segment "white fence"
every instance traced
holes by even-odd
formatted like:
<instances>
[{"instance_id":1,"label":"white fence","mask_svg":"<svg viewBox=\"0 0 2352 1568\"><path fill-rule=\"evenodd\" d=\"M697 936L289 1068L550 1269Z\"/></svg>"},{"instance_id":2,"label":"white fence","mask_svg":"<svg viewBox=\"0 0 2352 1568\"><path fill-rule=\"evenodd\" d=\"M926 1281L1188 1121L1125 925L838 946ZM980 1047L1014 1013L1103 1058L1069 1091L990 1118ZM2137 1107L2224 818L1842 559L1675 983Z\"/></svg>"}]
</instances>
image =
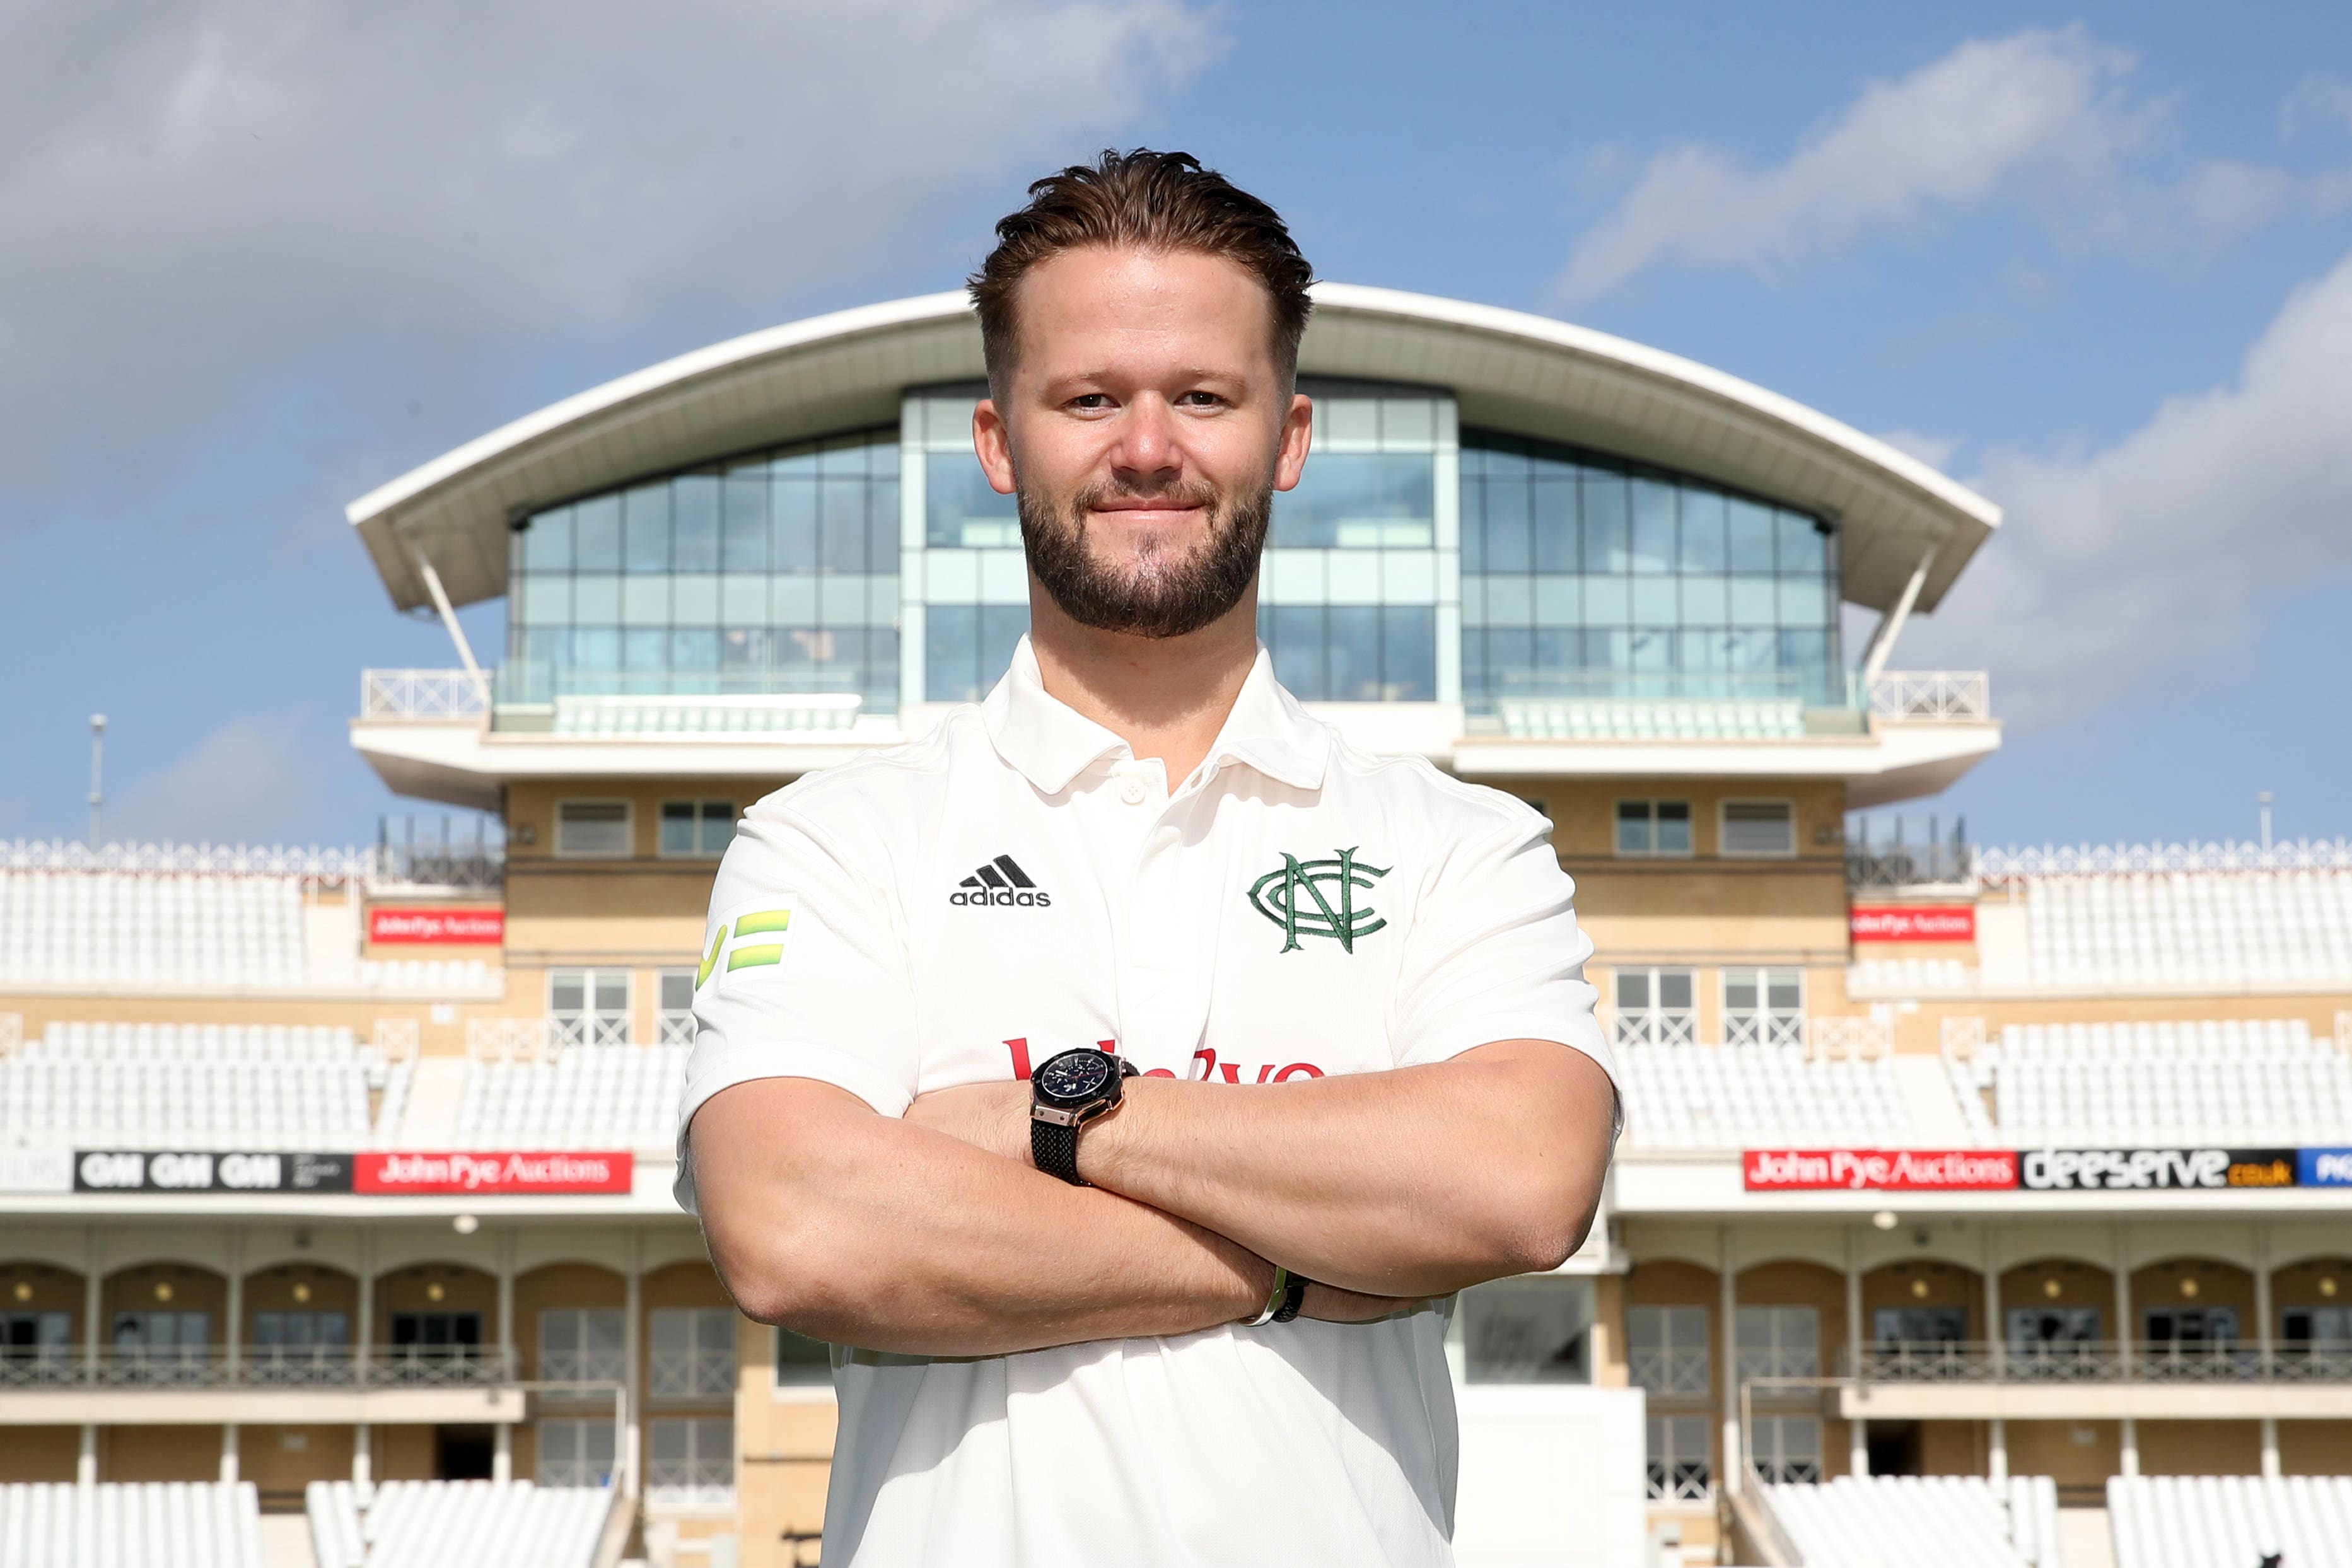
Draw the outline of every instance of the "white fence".
<instances>
[{"instance_id":1,"label":"white fence","mask_svg":"<svg viewBox=\"0 0 2352 1568\"><path fill-rule=\"evenodd\" d=\"M362 672L361 718L370 720L401 720L436 722L479 720L489 709L488 679L460 669L366 669Z\"/></svg>"},{"instance_id":2,"label":"white fence","mask_svg":"<svg viewBox=\"0 0 2352 1568\"><path fill-rule=\"evenodd\" d=\"M1980 880L1992 881L2033 877L2214 872L2273 872L2352 870L2352 839L2292 841L2265 848L2256 843L2234 842L2052 846L1976 849L1974 869Z\"/></svg>"},{"instance_id":3,"label":"white fence","mask_svg":"<svg viewBox=\"0 0 2352 1568\"><path fill-rule=\"evenodd\" d=\"M1872 680L1868 695L1870 713L1878 717L1908 720L1983 722L1991 718L1988 673L1981 671L1888 671Z\"/></svg>"}]
</instances>

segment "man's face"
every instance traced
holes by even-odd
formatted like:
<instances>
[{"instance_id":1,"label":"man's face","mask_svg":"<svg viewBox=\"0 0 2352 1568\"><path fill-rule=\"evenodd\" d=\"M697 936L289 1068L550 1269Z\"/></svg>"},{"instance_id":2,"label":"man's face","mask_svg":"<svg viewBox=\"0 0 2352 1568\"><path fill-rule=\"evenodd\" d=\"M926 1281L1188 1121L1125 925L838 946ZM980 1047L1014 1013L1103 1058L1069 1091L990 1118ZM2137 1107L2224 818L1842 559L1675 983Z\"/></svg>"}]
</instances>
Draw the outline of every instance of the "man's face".
<instances>
[{"instance_id":1,"label":"man's face","mask_svg":"<svg viewBox=\"0 0 2352 1568\"><path fill-rule=\"evenodd\" d=\"M1234 262L1193 253L1092 247L1064 253L1035 267L1019 286L1017 357L1002 402L983 401L975 413L975 444L993 487L1016 495L1032 571L1064 614L1090 628L1152 637L1180 636L1213 622L1240 605L1255 578L1274 490L1296 486L1308 446L1309 403L1286 388L1274 359L1271 302L1263 283Z\"/></svg>"}]
</instances>

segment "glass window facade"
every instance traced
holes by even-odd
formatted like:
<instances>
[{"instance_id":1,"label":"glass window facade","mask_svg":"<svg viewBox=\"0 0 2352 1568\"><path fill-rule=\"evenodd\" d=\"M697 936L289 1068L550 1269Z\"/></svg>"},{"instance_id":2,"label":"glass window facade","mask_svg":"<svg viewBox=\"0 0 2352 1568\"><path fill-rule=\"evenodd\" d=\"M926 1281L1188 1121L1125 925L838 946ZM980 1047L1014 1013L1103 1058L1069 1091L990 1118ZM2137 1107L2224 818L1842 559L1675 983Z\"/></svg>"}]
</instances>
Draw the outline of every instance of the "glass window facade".
<instances>
[{"instance_id":1,"label":"glass window facade","mask_svg":"<svg viewBox=\"0 0 2352 1568\"><path fill-rule=\"evenodd\" d=\"M526 519L512 538L509 664L501 673L501 704L546 703L559 696L852 692L863 695L867 711L895 712L898 699L899 448L896 431L882 430L782 447L543 510Z\"/></svg>"},{"instance_id":2,"label":"glass window facade","mask_svg":"<svg viewBox=\"0 0 2352 1568\"><path fill-rule=\"evenodd\" d=\"M1835 530L1811 517L1685 479L1569 448L1491 433L1466 432L1461 455L1461 546L1464 700L1473 713L1492 713L1505 697L1784 698L1826 707L1845 701L1838 643L1839 568Z\"/></svg>"}]
</instances>

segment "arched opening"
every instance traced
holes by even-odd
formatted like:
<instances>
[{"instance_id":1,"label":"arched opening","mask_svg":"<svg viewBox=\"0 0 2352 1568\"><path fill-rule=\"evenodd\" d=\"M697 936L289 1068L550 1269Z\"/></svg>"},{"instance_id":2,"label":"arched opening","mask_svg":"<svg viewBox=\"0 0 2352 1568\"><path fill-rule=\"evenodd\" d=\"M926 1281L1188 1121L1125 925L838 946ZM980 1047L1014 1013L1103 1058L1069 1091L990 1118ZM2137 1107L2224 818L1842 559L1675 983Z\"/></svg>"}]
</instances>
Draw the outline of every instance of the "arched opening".
<instances>
[{"instance_id":1,"label":"arched opening","mask_svg":"<svg viewBox=\"0 0 2352 1568\"><path fill-rule=\"evenodd\" d=\"M1830 1472L1830 1455L1844 1456L1849 1445L1845 1421L1824 1421L1821 1388L1815 1383L1840 1361L1847 1332L1843 1280L1841 1273L1814 1263L1789 1260L1752 1265L1737 1276L1735 1333L1738 1381L1750 1389L1748 1436L1751 1461L1768 1481L1819 1481Z\"/></svg>"},{"instance_id":2,"label":"arched opening","mask_svg":"<svg viewBox=\"0 0 2352 1568\"><path fill-rule=\"evenodd\" d=\"M2276 1269L2272 1275L2273 1341L2276 1356L2308 1375L2338 1378L2352 1376L2352 1258L2339 1256L2302 1260Z\"/></svg>"},{"instance_id":3,"label":"arched opening","mask_svg":"<svg viewBox=\"0 0 2352 1568\"><path fill-rule=\"evenodd\" d=\"M1676 1259L1638 1261L1625 1279L1625 1337L1628 1381L1647 1394L1645 1455L1647 1495L1653 1503L1697 1505L1709 1501L1721 1462L1716 1415L1720 1408L1716 1330L1720 1276L1715 1270Z\"/></svg>"},{"instance_id":4,"label":"arched opening","mask_svg":"<svg viewBox=\"0 0 2352 1568\"><path fill-rule=\"evenodd\" d=\"M2129 1283L2134 1321L2126 1329L2135 1344L2135 1360L2144 1376L2162 1380L2207 1380L2238 1361L2245 1349L2258 1342L2253 1275L2236 1264L2208 1258L2183 1257L2149 1263L2134 1271Z\"/></svg>"},{"instance_id":5,"label":"arched opening","mask_svg":"<svg viewBox=\"0 0 2352 1568\"><path fill-rule=\"evenodd\" d=\"M0 1384L12 1387L47 1386L58 1376L72 1375L80 1359L79 1347L84 1342L85 1282L81 1273L41 1261L0 1264Z\"/></svg>"},{"instance_id":6,"label":"arched opening","mask_svg":"<svg viewBox=\"0 0 2352 1568\"><path fill-rule=\"evenodd\" d=\"M509 1375L506 1347L492 1343L497 1323L498 1284L492 1273L449 1260L403 1264L378 1276L374 1291L373 1379L396 1385L458 1386L485 1385ZM494 1472L496 1437L488 1423L432 1427L387 1426L379 1429L380 1479L488 1479Z\"/></svg>"},{"instance_id":7,"label":"arched opening","mask_svg":"<svg viewBox=\"0 0 2352 1568\"><path fill-rule=\"evenodd\" d=\"M737 1312L707 1262L681 1261L648 1273L641 1284L646 1311L646 1498L651 1507L695 1510L731 1506L736 1481L734 1412L744 1319Z\"/></svg>"},{"instance_id":8,"label":"arched opening","mask_svg":"<svg viewBox=\"0 0 2352 1568\"><path fill-rule=\"evenodd\" d=\"M529 1437L516 1446L515 1472L546 1485L604 1485L616 1467L619 1449L610 1384L626 1381L626 1281L619 1271L583 1262L548 1263L516 1279L514 1339L523 1375L546 1383L577 1385L575 1388L541 1391Z\"/></svg>"},{"instance_id":9,"label":"arched opening","mask_svg":"<svg viewBox=\"0 0 2352 1568\"><path fill-rule=\"evenodd\" d=\"M1941 1381L1972 1365L1984 1354L1986 1331L1981 1276L1975 1270L1936 1259L1913 1258L1881 1265L1862 1276L1864 1355L1867 1375L1877 1381ZM1982 1474L1984 1433L1979 1422L1872 1420L1866 1433L1867 1461L1872 1475Z\"/></svg>"},{"instance_id":10,"label":"arched opening","mask_svg":"<svg viewBox=\"0 0 2352 1568\"><path fill-rule=\"evenodd\" d=\"M244 1376L250 1382L268 1385L302 1386L337 1385L351 1381L360 1283L354 1274L325 1264L288 1262L257 1269L245 1276L240 1332Z\"/></svg>"},{"instance_id":11,"label":"arched opening","mask_svg":"<svg viewBox=\"0 0 2352 1568\"><path fill-rule=\"evenodd\" d=\"M2001 1318L1999 1329L2009 1377L2024 1380L2092 1378L2112 1352L2115 1301L2113 1273L2099 1265L2074 1259L2053 1256L2020 1263L2002 1272L2000 1284Z\"/></svg>"},{"instance_id":12,"label":"arched opening","mask_svg":"<svg viewBox=\"0 0 2352 1568\"><path fill-rule=\"evenodd\" d=\"M193 1264L158 1261L125 1267L108 1277L101 1289L100 1359L102 1379L118 1385L196 1385L211 1380L226 1321L227 1281L222 1274Z\"/></svg>"}]
</instances>

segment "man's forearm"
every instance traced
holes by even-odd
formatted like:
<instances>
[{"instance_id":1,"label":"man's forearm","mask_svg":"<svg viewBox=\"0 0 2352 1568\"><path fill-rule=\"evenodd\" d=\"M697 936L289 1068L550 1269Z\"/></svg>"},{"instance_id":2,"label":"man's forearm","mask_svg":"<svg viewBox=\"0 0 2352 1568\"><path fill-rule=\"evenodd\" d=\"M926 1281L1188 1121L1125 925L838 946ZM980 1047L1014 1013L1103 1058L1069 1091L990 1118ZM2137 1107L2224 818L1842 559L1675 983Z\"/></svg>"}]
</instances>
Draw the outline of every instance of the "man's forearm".
<instances>
[{"instance_id":1,"label":"man's forearm","mask_svg":"<svg viewBox=\"0 0 2352 1568\"><path fill-rule=\"evenodd\" d=\"M1127 1084L1128 1103L1080 1139L1080 1173L1095 1184L1215 1231L1269 1259L1350 1290L1400 1296L1434 1295L1501 1275L1553 1268L1583 1239L1605 1174L1614 1093L1605 1073L1583 1053L1549 1041L1517 1040L1482 1047L1445 1063L1260 1086L1139 1079Z\"/></svg>"},{"instance_id":2,"label":"man's forearm","mask_svg":"<svg viewBox=\"0 0 2352 1568\"><path fill-rule=\"evenodd\" d=\"M1078 1189L914 1124L880 1116L842 1090L803 1080L769 1080L724 1090L698 1111L690 1135L698 1199L715 1264L747 1313L823 1340L881 1351L944 1355L989 1355L1097 1339L1188 1333L1249 1315L1265 1298L1272 1269L1244 1248L1186 1220L1107 1191Z\"/></svg>"}]
</instances>

